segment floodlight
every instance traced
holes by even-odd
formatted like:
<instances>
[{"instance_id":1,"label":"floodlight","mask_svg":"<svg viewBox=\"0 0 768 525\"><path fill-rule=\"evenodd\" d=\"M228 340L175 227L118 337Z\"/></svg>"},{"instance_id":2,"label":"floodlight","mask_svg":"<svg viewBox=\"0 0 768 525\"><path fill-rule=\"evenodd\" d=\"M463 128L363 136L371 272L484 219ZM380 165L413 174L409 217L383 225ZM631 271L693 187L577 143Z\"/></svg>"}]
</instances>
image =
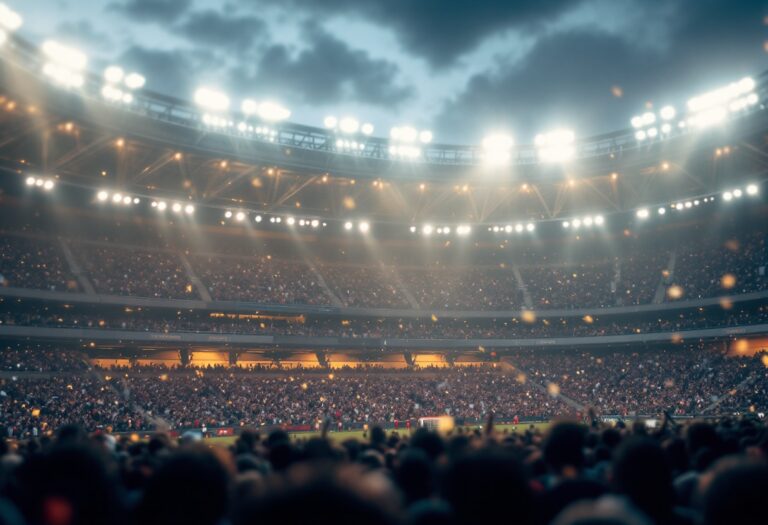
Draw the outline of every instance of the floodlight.
<instances>
[{"instance_id":1,"label":"floodlight","mask_svg":"<svg viewBox=\"0 0 768 525\"><path fill-rule=\"evenodd\" d=\"M577 218L578 219L573 219L572 224L572 225L574 229L578 229L581 225L582 224L581 220Z\"/></svg>"},{"instance_id":2,"label":"floodlight","mask_svg":"<svg viewBox=\"0 0 768 525\"><path fill-rule=\"evenodd\" d=\"M668 105L661 108L659 114L663 120L672 120L676 115L676 109L672 106Z\"/></svg>"},{"instance_id":3,"label":"floodlight","mask_svg":"<svg viewBox=\"0 0 768 525\"><path fill-rule=\"evenodd\" d=\"M316 228L319 226L319 220L315 219L312 219L310 223L311 227Z\"/></svg>"},{"instance_id":4,"label":"floodlight","mask_svg":"<svg viewBox=\"0 0 768 525\"><path fill-rule=\"evenodd\" d=\"M733 197L733 196L732 192L728 191L727 191L723 193L723 199L726 201L731 201Z\"/></svg>"},{"instance_id":5,"label":"floodlight","mask_svg":"<svg viewBox=\"0 0 768 525\"><path fill-rule=\"evenodd\" d=\"M759 193L759 189L757 185L755 184L749 184L746 188L746 193L751 196L757 195Z\"/></svg>"},{"instance_id":6,"label":"floodlight","mask_svg":"<svg viewBox=\"0 0 768 525\"><path fill-rule=\"evenodd\" d=\"M273 122L284 120L290 117L291 111L283 106L274 102L266 101L259 104L257 110L258 116L264 120Z\"/></svg>"},{"instance_id":7,"label":"floodlight","mask_svg":"<svg viewBox=\"0 0 768 525\"><path fill-rule=\"evenodd\" d=\"M125 74L122 68L113 65L106 68L104 72L104 79L109 83L116 84L122 81Z\"/></svg>"},{"instance_id":8,"label":"floodlight","mask_svg":"<svg viewBox=\"0 0 768 525\"><path fill-rule=\"evenodd\" d=\"M294 225L296 221L294 217L288 217L286 220L287 224L292 226L293 225Z\"/></svg>"},{"instance_id":9,"label":"floodlight","mask_svg":"<svg viewBox=\"0 0 768 525\"><path fill-rule=\"evenodd\" d=\"M157 204L157 209L160 211L165 211L167 207L167 203L164 201L159 201Z\"/></svg>"},{"instance_id":10,"label":"floodlight","mask_svg":"<svg viewBox=\"0 0 768 525\"><path fill-rule=\"evenodd\" d=\"M650 112L645 112L641 117L642 123L647 126L650 125L654 124L656 120L656 117L654 113Z\"/></svg>"},{"instance_id":11,"label":"floodlight","mask_svg":"<svg viewBox=\"0 0 768 525\"><path fill-rule=\"evenodd\" d=\"M43 183L43 189L47 191L48 191L52 190L54 186L54 182L52 180L48 179Z\"/></svg>"},{"instance_id":12,"label":"floodlight","mask_svg":"<svg viewBox=\"0 0 768 525\"><path fill-rule=\"evenodd\" d=\"M363 221L359 223L358 227L360 232L365 233L369 232L370 227L369 223L367 221Z\"/></svg>"},{"instance_id":13,"label":"floodlight","mask_svg":"<svg viewBox=\"0 0 768 525\"><path fill-rule=\"evenodd\" d=\"M342 132L347 133L356 133L359 129L360 124L358 120L352 117L343 117L339 122L339 128Z\"/></svg>"},{"instance_id":14,"label":"floodlight","mask_svg":"<svg viewBox=\"0 0 768 525\"><path fill-rule=\"evenodd\" d=\"M573 144L575 140L575 135L573 131L566 129L557 129L549 132L538 134L535 138L534 142L538 149L539 157L543 162L564 162L574 157L575 151Z\"/></svg>"},{"instance_id":15,"label":"floodlight","mask_svg":"<svg viewBox=\"0 0 768 525\"><path fill-rule=\"evenodd\" d=\"M76 49L59 43L53 40L46 40L41 47L43 52L50 62L57 64L73 72L82 71L87 66L87 58L85 54Z\"/></svg>"},{"instance_id":16,"label":"floodlight","mask_svg":"<svg viewBox=\"0 0 768 525\"><path fill-rule=\"evenodd\" d=\"M522 232L524 228L523 225L518 223L518 224L515 225L515 230L517 233L521 233Z\"/></svg>"},{"instance_id":17,"label":"floodlight","mask_svg":"<svg viewBox=\"0 0 768 525\"><path fill-rule=\"evenodd\" d=\"M532 223L528 223L526 226L526 230L529 232L533 232L535 229L535 225Z\"/></svg>"},{"instance_id":18,"label":"floodlight","mask_svg":"<svg viewBox=\"0 0 768 525\"><path fill-rule=\"evenodd\" d=\"M178 213L180 213L182 209L182 205L181 204L177 202L178 203L173 203L172 207L172 211Z\"/></svg>"},{"instance_id":19,"label":"floodlight","mask_svg":"<svg viewBox=\"0 0 768 525\"><path fill-rule=\"evenodd\" d=\"M566 229L570 228L570 222L568 221L563 221L562 224L563 228L567 228Z\"/></svg>"},{"instance_id":20,"label":"floodlight","mask_svg":"<svg viewBox=\"0 0 768 525\"><path fill-rule=\"evenodd\" d=\"M244 212L240 211L238 211L235 217L238 222L242 222L245 218L246 216Z\"/></svg>"},{"instance_id":21,"label":"floodlight","mask_svg":"<svg viewBox=\"0 0 768 525\"><path fill-rule=\"evenodd\" d=\"M122 194L118 193L114 193L116 194L113 194L112 199L113 203L120 203L122 200Z\"/></svg>"},{"instance_id":22,"label":"floodlight","mask_svg":"<svg viewBox=\"0 0 768 525\"><path fill-rule=\"evenodd\" d=\"M353 223L349 221L348 221L344 223L344 229L348 231L352 229L353 227Z\"/></svg>"},{"instance_id":23,"label":"floodlight","mask_svg":"<svg viewBox=\"0 0 768 525\"><path fill-rule=\"evenodd\" d=\"M109 193L106 191L102 190L97 193L97 199L102 202L106 201L109 197Z\"/></svg>"},{"instance_id":24,"label":"floodlight","mask_svg":"<svg viewBox=\"0 0 768 525\"><path fill-rule=\"evenodd\" d=\"M427 224L422 227L422 233L426 236L430 236L433 231L433 226L429 224Z\"/></svg>"},{"instance_id":25,"label":"floodlight","mask_svg":"<svg viewBox=\"0 0 768 525\"><path fill-rule=\"evenodd\" d=\"M254 220L258 223L262 222L263 219L261 215L256 215Z\"/></svg>"},{"instance_id":26,"label":"floodlight","mask_svg":"<svg viewBox=\"0 0 768 525\"><path fill-rule=\"evenodd\" d=\"M331 129L336 127L338 123L338 119L334 116L326 116L323 122L325 127Z\"/></svg>"},{"instance_id":27,"label":"floodlight","mask_svg":"<svg viewBox=\"0 0 768 525\"><path fill-rule=\"evenodd\" d=\"M145 77L140 74L134 72L129 74L125 78L124 83L128 88L133 90L142 88L145 85L146 81Z\"/></svg>"},{"instance_id":28,"label":"floodlight","mask_svg":"<svg viewBox=\"0 0 768 525\"><path fill-rule=\"evenodd\" d=\"M370 135L374 132L374 128L373 124L369 123L364 123L361 127L361 132L365 135Z\"/></svg>"},{"instance_id":29,"label":"floodlight","mask_svg":"<svg viewBox=\"0 0 768 525\"><path fill-rule=\"evenodd\" d=\"M733 195L735 198L739 198L743 196L742 190L737 188L738 189L733 190Z\"/></svg>"},{"instance_id":30,"label":"floodlight","mask_svg":"<svg viewBox=\"0 0 768 525\"><path fill-rule=\"evenodd\" d=\"M425 144L430 143L432 142L433 138L433 133L428 130L424 130L419 133L419 138L420 142Z\"/></svg>"},{"instance_id":31,"label":"floodlight","mask_svg":"<svg viewBox=\"0 0 768 525\"><path fill-rule=\"evenodd\" d=\"M635 136L636 140L641 141L645 140L647 137L647 133L643 130L638 130L635 134Z\"/></svg>"},{"instance_id":32,"label":"floodlight","mask_svg":"<svg viewBox=\"0 0 768 525\"><path fill-rule=\"evenodd\" d=\"M647 208L642 208L644 209L637 210L636 215L638 218L643 219L647 219L649 216L649 212Z\"/></svg>"},{"instance_id":33,"label":"floodlight","mask_svg":"<svg viewBox=\"0 0 768 525\"><path fill-rule=\"evenodd\" d=\"M601 226L605 223L604 218L602 215L598 215L594 217L594 222L596 225Z\"/></svg>"},{"instance_id":34,"label":"floodlight","mask_svg":"<svg viewBox=\"0 0 768 525\"><path fill-rule=\"evenodd\" d=\"M130 196L126 195L127 196L123 197L122 203L125 205L129 205L132 203L132 199Z\"/></svg>"},{"instance_id":35,"label":"floodlight","mask_svg":"<svg viewBox=\"0 0 768 525\"><path fill-rule=\"evenodd\" d=\"M11 9L6 5L0 2L0 26L1 26L8 30L13 31L17 30L22 25L23 21L22 17L16 12Z\"/></svg>"},{"instance_id":36,"label":"floodlight","mask_svg":"<svg viewBox=\"0 0 768 525\"><path fill-rule=\"evenodd\" d=\"M194 99L195 103L204 108L214 111L226 111L230 105L230 99L225 93L206 87L201 87L196 90L194 94Z\"/></svg>"},{"instance_id":37,"label":"floodlight","mask_svg":"<svg viewBox=\"0 0 768 525\"><path fill-rule=\"evenodd\" d=\"M653 127L652 127L647 130L647 136L650 138L654 138L658 135L658 131L657 128Z\"/></svg>"},{"instance_id":38,"label":"floodlight","mask_svg":"<svg viewBox=\"0 0 768 525\"><path fill-rule=\"evenodd\" d=\"M410 228L410 232L413 233L415 233L417 228L415 227L417 226L411 226Z\"/></svg>"},{"instance_id":39,"label":"floodlight","mask_svg":"<svg viewBox=\"0 0 768 525\"><path fill-rule=\"evenodd\" d=\"M633 116L630 122L632 127L634 128L638 128L642 127L643 123L642 117L640 116Z\"/></svg>"},{"instance_id":40,"label":"floodlight","mask_svg":"<svg viewBox=\"0 0 768 525\"><path fill-rule=\"evenodd\" d=\"M587 227L591 227L593 224L593 218L590 216L588 216L583 219L583 224Z\"/></svg>"},{"instance_id":41,"label":"floodlight","mask_svg":"<svg viewBox=\"0 0 768 525\"><path fill-rule=\"evenodd\" d=\"M188 204L184 207L184 210L187 215L191 215L194 213L195 209L194 205Z\"/></svg>"},{"instance_id":42,"label":"floodlight","mask_svg":"<svg viewBox=\"0 0 768 525\"><path fill-rule=\"evenodd\" d=\"M136 197L134 197L133 200L133 204L139 204L141 202L140 198Z\"/></svg>"},{"instance_id":43,"label":"floodlight","mask_svg":"<svg viewBox=\"0 0 768 525\"><path fill-rule=\"evenodd\" d=\"M660 207L658 210L658 214L660 215L664 215L666 213L666 209L664 207Z\"/></svg>"},{"instance_id":44,"label":"floodlight","mask_svg":"<svg viewBox=\"0 0 768 525\"><path fill-rule=\"evenodd\" d=\"M228 210L227 210L224 215L227 219L231 218L233 214L232 215L232 211Z\"/></svg>"},{"instance_id":45,"label":"floodlight","mask_svg":"<svg viewBox=\"0 0 768 525\"><path fill-rule=\"evenodd\" d=\"M486 163L493 165L500 165L508 163L511 157L510 151L513 146L514 142L512 137L506 134L500 133L496 133L487 136L482 140L483 154L483 158Z\"/></svg>"},{"instance_id":46,"label":"floodlight","mask_svg":"<svg viewBox=\"0 0 768 525\"><path fill-rule=\"evenodd\" d=\"M26 178L25 182L27 186L34 186L36 181L35 177L34 177L31 176Z\"/></svg>"}]
</instances>

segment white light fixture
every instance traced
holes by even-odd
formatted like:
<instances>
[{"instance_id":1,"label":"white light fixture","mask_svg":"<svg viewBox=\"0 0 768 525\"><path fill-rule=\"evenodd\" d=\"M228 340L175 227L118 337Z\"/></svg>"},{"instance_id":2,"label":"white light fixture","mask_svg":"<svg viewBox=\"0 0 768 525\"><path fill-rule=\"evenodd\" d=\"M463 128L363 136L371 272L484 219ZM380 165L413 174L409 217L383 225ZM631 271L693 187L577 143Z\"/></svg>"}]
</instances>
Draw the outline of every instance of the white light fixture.
<instances>
[{"instance_id":1,"label":"white light fixture","mask_svg":"<svg viewBox=\"0 0 768 525\"><path fill-rule=\"evenodd\" d=\"M358 227L360 232L365 233L366 233L370 230L370 226L368 222L367 221L363 221L359 223Z\"/></svg>"},{"instance_id":2,"label":"white light fixture","mask_svg":"<svg viewBox=\"0 0 768 525\"><path fill-rule=\"evenodd\" d=\"M222 112L228 110L230 105L230 99L225 93L211 88L201 87L196 90L194 94L194 100L196 104L208 110Z\"/></svg>"}]
</instances>

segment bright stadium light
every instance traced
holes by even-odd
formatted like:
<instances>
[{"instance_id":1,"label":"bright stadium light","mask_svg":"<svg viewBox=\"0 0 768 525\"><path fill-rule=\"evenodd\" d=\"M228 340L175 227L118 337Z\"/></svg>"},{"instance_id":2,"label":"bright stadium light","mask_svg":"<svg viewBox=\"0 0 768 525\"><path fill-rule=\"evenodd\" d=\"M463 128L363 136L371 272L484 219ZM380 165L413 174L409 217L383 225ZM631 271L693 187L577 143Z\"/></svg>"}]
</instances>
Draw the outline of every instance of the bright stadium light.
<instances>
[{"instance_id":1,"label":"bright stadium light","mask_svg":"<svg viewBox=\"0 0 768 525\"><path fill-rule=\"evenodd\" d=\"M256 221L254 222L261 223L263 219L264 218L260 215L256 215L254 219Z\"/></svg>"},{"instance_id":2,"label":"bright stadium light","mask_svg":"<svg viewBox=\"0 0 768 525\"><path fill-rule=\"evenodd\" d=\"M182 210L182 205L179 203L177 202L172 204L172 211L176 213L180 213Z\"/></svg>"},{"instance_id":3,"label":"bright stadium light","mask_svg":"<svg viewBox=\"0 0 768 525\"><path fill-rule=\"evenodd\" d=\"M359 231L363 233L367 233L370 229L370 225L367 221L363 221L359 223L358 227Z\"/></svg>"},{"instance_id":4,"label":"bright stadium light","mask_svg":"<svg viewBox=\"0 0 768 525\"><path fill-rule=\"evenodd\" d=\"M241 222L245 220L246 215L244 212L240 211L235 215L236 221Z\"/></svg>"},{"instance_id":5,"label":"bright stadium light","mask_svg":"<svg viewBox=\"0 0 768 525\"><path fill-rule=\"evenodd\" d=\"M195 208L193 205L189 204L187 204L184 208L184 210L187 215L191 215L194 214L195 210Z\"/></svg>"},{"instance_id":6,"label":"bright stadium light","mask_svg":"<svg viewBox=\"0 0 768 525\"><path fill-rule=\"evenodd\" d=\"M352 230L353 226L353 223L349 221L348 221L344 223L344 229L348 231Z\"/></svg>"},{"instance_id":7,"label":"bright stadium light","mask_svg":"<svg viewBox=\"0 0 768 525\"><path fill-rule=\"evenodd\" d=\"M733 190L733 195L735 198L739 198L743 196L742 190L737 188L738 189Z\"/></svg>"},{"instance_id":8,"label":"bright stadium light","mask_svg":"<svg viewBox=\"0 0 768 525\"><path fill-rule=\"evenodd\" d=\"M470 234L471 232L471 227L467 225L459 225L456 230L457 235L462 236L466 236Z\"/></svg>"},{"instance_id":9,"label":"bright stadium light","mask_svg":"<svg viewBox=\"0 0 768 525\"><path fill-rule=\"evenodd\" d=\"M36 181L35 177L30 176L26 178L25 182L27 186L34 186Z\"/></svg>"},{"instance_id":10,"label":"bright stadium light","mask_svg":"<svg viewBox=\"0 0 768 525\"><path fill-rule=\"evenodd\" d=\"M595 225L600 226L604 225L604 223L605 221L603 216L602 215L598 215L594 217L594 221Z\"/></svg>"},{"instance_id":11,"label":"bright stadium light","mask_svg":"<svg viewBox=\"0 0 768 525\"><path fill-rule=\"evenodd\" d=\"M5 3L0 3L0 26L1 26L10 31L14 31L21 27L23 20L21 16L10 8Z\"/></svg>"},{"instance_id":12,"label":"bright stadium light","mask_svg":"<svg viewBox=\"0 0 768 525\"><path fill-rule=\"evenodd\" d=\"M109 193L104 190L102 190L97 193L97 200L103 202L107 201L109 197Z\"/></svg>"},{"instance_id":13,"label":"bright stadium light","mask_svg":"<svg viewBox=\"0 0 768 525\"><path fill-rule=\"evenodd\" d=\"M104 77L105 81L109 83L114 84L120 83L123 79L125 75L124 70L118 66L113 65L106 68L104 72Z\"/></svg>"},{"instance_id":14,"label":"bright stadium light","mask_svg":"<svg viewBox=\"0 0 768 525\"><path fill-rule=\"evenodd\" d=\"M534 223L528 223L526 226L526 230L529 232L533 232L535 230L535 226Z\"/></svg>"},{"instance_id":15,"label":"bright stadium light","mask_svg":"<svg viewBox=\"0 0 768 525\"><path fill-rule=\"evenodd\" d=\"M640 130L636 131L635 136L636 140L641 141L645 140L647 138L647 134L645 130Z\"/></svg>"},{"instance_id":16,"label":"bright stadium light","mask_svg":"<svg viewBox=\"0 0 768 525\"><path fill-rule=\"evenodd\" d=\"M658 135L658 131L657 128L653 127L652 127L647 130L647 136L650 138L654 138Z\"/></svg>"},{"instance_id":17,"label":"bright stadium light","mask_svg":"<svg viewBox=\"0 0 768 525\"><path fill-rule=\"evenodd\" d=\"M572 224L573 228L576 229L580 228L581 224L582 224L581 220L577 218L578 219L573 219Z\"/></svg>"},{"instance_id":18,"label":"bright stadium light","mask_svg":"<svg viewBox=\"0 0 768 525\"><path fill-rule=\"evenodd\" d=\"M751 196L756 196L759 192L759 187L755 184L749 184L746 188L746 193Z\"/></svg>"},{"instance_id":19,"label":"bright stadium light","mask_svg":"<svg viewBox=\"0 0 768 525\"><path fill-rule=\"evenodd\" d=\"M485 137L482 142L483 154L483 161L490 165L503 165L508 163L511 158L511 150L514 144L513 138L509 135L501 133L495 133Z\"/></svg>"},{"instance_id":20,"label":"bright stadium light","mask_svg":"<svg viewBox=\"0 0 768 525\"><path fill-rule=\"evenodd\" d=\"M127 195L123 197L122 203L127 206L131 204L133 199L128 195Z\"/></svg>"},{"instance_id":21,"label":"bright stadium light","mask_svg":"<svg viewBox=\"0 0 768 525\"><path fill-rule=\"evenodd\" d=\"M676 115L676 111L674 107L670 105L668 105L661 108L659 114L663 120L670 120L674 119Z\"/></svg>"},{"instance_id":22,"label":"bright stadium light","mask_svg":"<svg viewBox=\"0 0 768 525\"><path fill-rule=\"evenodd\" d=\"M515 225L515 230L517 233L521 233L522 232L524 228L523 225L518 223L518 224Z\"/></svg>"},{"instance_id":23,"label":"bright stadium light","mask_svg":"<svg viewBox=\"0 0 768 525\"><path fill-rule=\"evenodd\" d=\"M140 74L134 72L127 75L124 80L124 84L131 90L140 89L144 86L146 82L146 78Z\"/></svg>"},{"instance_id":24,"label":"bright stadium light","mask_svg":"<svg viewBox=\"0 0 768 525\"><path fill-rule=\"evenodd\" d=\"M283 106L277 103L269 101L266 101L259 104L257 108L257 115L264 120L272 122L284 120L289 118L291 114L291 111Z\"/></svg>"},{"instance_id":25,"label":"bright stadium light","mask_svg":"<svg viewBox=\"0 0 768 525\"><path fill-rule=\"evenodd\" d=\"M739 81L731 83L727 85L714 90L692 98L687 103L688 109L692 112L701 112L716 107L721 107L727 104L731 101L741 96L750 94L754 89L756 85L755 81L749 77L745 77Z\"/></svg>"},{"instance_id":26,"label":"bright stadium light","mask_svg":"<svg viewBox=\"0 0 768 525\"><path fill-rule=\"evenodd\" d=\"M433 226L429 224L425 224L422 228L422 234L426 236L430 236L432 234L433 230Z\"/></svg>"},{"instance_id":27,"label":"bright stadium light","mask_svg":"<svg viewBox=\"0 0 768 525\"><path fill-rule=\"evenodd\" d=\"M287 216L286 222L289 226L293 226L294 225L296 221L294 217L290 216L288 218Z\"/></svg>"},{"instance_id":28,"label":"bright stadium light","mask_svg":"<svg viewBox=\"0 0 768 525\"><path fill-rule=\"evenodd\" d=\"M637 210L636 214L637 218L642 219L647 219L649 216L649 210L646 208L642 208L644 209Z\"/></svg>"},{"instance_id":29,"label":"bright stadium light","mask_svg":"<svg viewBox=\"0 0 768 525\"><path fill-rule=\"evenodd\" d=\"M46 180L45 180L43 184L43 188L45 191L49 191L53 189L54 188L54 184L53 180L48 179Z\"/></svg>"},{"instance_id":30,"label":"bright stadium light","mask_svg":"<svg viewBox=\"0 0 768 525\"><path fill-rule=\"evenodd\" d=\"M339 129L344 133L349 133L347 134L356 133L359 129L360 125L358 120L352 117L343 117L339 122Z\"/></svg>"},{"instance_id":31,"label":"bright stadium light","mask_svg":"<svg viewBox=\"0 0 768 525\"><path fill-rule=\"evenodd\" d=\"M570 228L570 222L568 221L563 221L562 223L562 227L566 229Z\"/></svg>"},{"instance_id":32,"label":"bright stadium light","mask_svg":"<svg viewBox=\"0 0 768 525\"><path fill-rule=\"evenodd\" d=\"M157 209L160 211L165 211L167 207L167 203L164 201L159 201L157 204Z\"/></svg>"},{"instance_id":33,"label":"bright stadium light","mask_svg":"<svg viewBox=\"0 0 768 525\"><path fill-rule=\"evenodd\" d=\"M141 201L141 199L137 197L134 197L133 200L133 204L139 204Z\"/></svg>"},{"instance_id":34,"label":"bright stadium light","mask_svg":"<svg viewBox=\"0 0 768 525\"><path fill-rule=\"evenodd\" d=\"M658 210L658 214L660 215L664 215L666 212L666 208L662 207L661 206Z\"/></svg>"},{"instance_id":35,"label":"bright stadium light","mask_svg":"<svg viewBox=\"0 0 768 525\"><path fill-rule=\"evenodd\" d=\"M84 77L82 73L73 71L59 64L52 62L47 62L43 67L43 74L49 77L56 83L62 86L72 88L81 88L84 84Z\"/></svg>"},{"instance_id":36,"label":"bright stadium light","mask_svg":"<svg viewBox=\"0 0 768 525\"><path fill-rule=\"evenodd\" d=\"M727 202L731 201L733 198L733 194L731 191L727 191L723 193L723 199Z\"/></svg>"},{"instance_id":37,"label":"bright stadium light","mask_svg":"<svg viewBox=\"0 0 768 525\"><path fill-rule=\"evenodd\" d=\"M427 144L432 142L433 138L433 133L428 130L424 130L419 133L419 141L424 144Z\"/></svg>"},{"instance_id":38,"label":"bright stadium light","mask_svg":"<svg viewBox=\"0 0 768 525\"><path fill-rule=\"evenodd\" d=\"M361 127L361 132L365 135L372 135L374 131L374 127L372 123L364 123Z\"/></svg>"},{"instance_id":39,"label":"bright stadium light","mask_svg":"<svg viewBox=\"0 0 768 525\"><path fill-rule=\"evenodd\" d=\"M336 128L338 121L337 117L331 115L324 117L323 123L326 128L331 129Z\"/></svg>"},{"instance_id":40,"label":"bright stadium light","mask_svg":"<svg viewBox=\"0 0 768 525\"><path fill-rule=\"evenodd\" d=\"M201 87L196 90L194 94L194 100L196 104L206 109L213 111L227 111L230 105L230 99L225 93L206 87Z\"/></svg>"},{"instance_id":41,"label":"bright stadium light","mask_svg":"<svg viewBox=\"0 0 768 525\"><path fill-rule=\"evenodd\" d=\"M584 218L582 222L583 222L584 226L589 227L591 227L593 224L593 218L589 216L588 216Z\"/></svg>"},{"instance_id":42,"label":"bright stadium light","mask_svg":"<svg viewBox=\"0 0 768 525\"><path fill-rule=\"evenodd\" d=\"M656 117L654 113L650 112L645 112L641 117L642 124L646 126L654 124L656 120Z\"/></svg>"},{"instance_id":43,"label":"bright stadium light","mask_svg":"<svg viewBox=\"0 0 768 525\"><path fill-rule=\"evenodd\" d=\"M630 122L632 127L635 128L639 128L643 126L642 116L633 116Z\"/></svg>"},{"instance_id":44,"label":"bright stadium light","mask_svg":"<svg viewBox=\"0 0 768 525\"><path fill-rule=\"evenodd\" d=\"M574 156L575 152L574 143L575 139L575 135L573 131L566 129L558 129L549 132L536 135L534 142L538 150L540 160L547 162L564 162L569 160Z\"/></svg>"},{"instance_id":45,"label":"bright stadium light","mask_svg":"<svg viewBox=\"0 0 768 525\"><path fill-rule=\"evenodd\" d=\"M116 204L121 202L123 197L121 193L114 193L112 197L112 202Z\"/></svg>"},{"instance_id":46,"label":"bright stadium light","mask_svg":"<svg viewBox=\"0 0 768 525\"><path fill-rule=\"evenodd\" d=\"M50 62L57 64L71 71L80 71L84 70L87 64L87 58L85 54L74 48L62 44L53 40L47 40L42 45L42 51Z\"/></svg>"}]
</instances>

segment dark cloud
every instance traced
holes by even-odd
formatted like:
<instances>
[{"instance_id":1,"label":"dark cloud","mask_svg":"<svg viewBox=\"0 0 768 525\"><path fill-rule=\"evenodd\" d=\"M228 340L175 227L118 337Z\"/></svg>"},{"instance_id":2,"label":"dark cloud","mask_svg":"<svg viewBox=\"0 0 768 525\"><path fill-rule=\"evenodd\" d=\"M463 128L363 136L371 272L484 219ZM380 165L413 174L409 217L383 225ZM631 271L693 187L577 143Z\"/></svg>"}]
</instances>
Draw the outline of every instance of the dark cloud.
<instances>
[{"instance_id":1,"label":"dark cloud","mask_svg":"<svg viewBox=\"0 0 768 525\"><path fill-rule=\"evenodd\" d=\"M188 100L191 99L190 90L193 85L195 64L188 54L178 51L166 51L150 49L139 46L132 46L124 52L118 60L126 69L141 72L147 79L147 89Z\"/></svg>"},{"instance_id":2,"label":"dark cloud","mask_svg":"<svg viewBox=\"0 0 768 525\"><path fill-rule=\"evenodd\" d=\"M174 30L196 44L213 46L230 51L246 52L252 47L254 43L262 39L267 31L267 24L262 20L254 16L240 15L227 15L214 10L204 10L193 12L181 22L175 26Z\"/></svg>"},{"instance_id":3,"label":"dark cloud","mask_svg":"<svg viewBox=\"0 0 768 525\"><path fill-rule=\"evenodd\" d=\"M735 3L687 0L678 2L663 50L653 46L643 46L621 34L608 34L587 28L542 38L522 62L506 63L470 79L462 93L447 103L434 126L453 140L476 140L492 126L502 126L515 132L520 143L531 141L536 132L554 125L570 125L583 136L625 128L632 113L640 112L648 101L660 105L671 101L678 102L696 93L760 70L766 63L762 47L766 34L763 18L765 8L761 2L746 1ZM611 94L613 85L622 86L624 96L619 100Z\"/></svg>"},{"instance_id":4,"label":"dark cloud","mask_svg":"<svg viewBox=\"0 0 768 525\"><path fill-rule=\"evenodd\" d=\"M76 21L68 21L60 23L56 28L56 32L60 35L64 35L68 42L84 49L95 48L103 49L111 47L113 44L111 39L107 34L96 30L88 20L78 20Z\"/></svg>"},{"instance_id":5,"label":"dark cloud","mask_svg":"<svg viewBox=\"0 0 768 525\"><path fill-rule=\"evenodd\" d=\"M268 47L258 62L254 79L237 72L233 75L236 83L256 86L266 94L282 94L293 101L318 104L355 102L381 106L395 107L412 96L414 92L412 87L398 83L399 69L397 65L386 60L371 58L367 52L353 49L346 44L315 25L309 24L305 28L307 48L294 55L287 46L275 45Z\"/></svg>"},{"instance_id":6,"label":"dark cloud","mask_svg":"<svg viewBox=\"0 0 768 525\"><path fill-rule=\"evenodd\" d=\"M192 4L192 0L126 0L123 2L113 2L108 5L107 9L123 14L136 21L143 22L170 23L180 19L188 11Z\"/></svg>"},{"instance_id":7,"label":"dark cloud","mask_svg":"<svg viewBox=\"0 0 768 525\"><path fill-rule=\"evenodd\" d=\"M580 4L582 0L506 0L494 1L470 0L269 0L277 4L286 5L320 16L335 15L359 15L373 23L385 26L393 30L406 50L425 59L434 67L445 67L451 65L462 55L472 50L485 39L501 31L516 29L534 32L543 23Z\"/></svg>"}]
</instances>

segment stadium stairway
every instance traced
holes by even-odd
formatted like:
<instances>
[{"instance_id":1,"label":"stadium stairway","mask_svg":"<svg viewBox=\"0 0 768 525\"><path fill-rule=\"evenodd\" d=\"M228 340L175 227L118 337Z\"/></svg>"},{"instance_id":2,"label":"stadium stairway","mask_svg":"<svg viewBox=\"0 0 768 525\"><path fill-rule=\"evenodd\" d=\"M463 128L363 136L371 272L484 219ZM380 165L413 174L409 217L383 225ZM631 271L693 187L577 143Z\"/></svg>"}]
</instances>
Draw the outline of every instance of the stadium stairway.
<instances>
[{"instance_id":1,"label":"stadium stairway","mask_svg":"<svg viewBox=\"0 0 768 525\"><path fill-rule=\"evenodd\" d=\"M309 258L304 258L305 262L315 276L317 280L318 285L322 288L331 301L332 305L341 308L345 306L341 300L332 290L316 266Z\"/></svg>"},{"instance_id":2,"label":"stadium stairway","mask_svg":"<svg viewBox=\"0 0 768 525\"><path fill-rule=\"evenodd\" d=\"M204 284L196 274L190 262L184 253L180 252L177 254L188 277L196 289L201 298L205 301L209 302L213 301L212 297Z\"/></svg>"},{"instance_id":3,"label":"stadium stairway","mask_svg":"<svg viewBox=\"0 0 768 525\"><path fill-rule=\"evenodd\" d=\"M410 291L404 284L394 267L390 268L387 268L382 261L378 261L380 266L385 275L389 275L392 278L397 289L405 298L412 309L420 310L421 306Z\"/></svg>"},{"instance_id":4,"label":"stadium stairway","mask_svg":"<svg viewBox=\"0 0 768 525\"><path fill-rule=\"evenodd\" d=\"M69 246L63 238L57 238L70 270L76 279L87 295L95 295L96 293L95 288L87 277L80 264L79 264Z\"/></svg>"},{"instance_id":5,"label":"stadium stairway","mask_svg":"<svg viewBox=\"0 0 768 525\"><path fill-rule=\"evenodd\" d=\"M670 255L666 268L669 274L668 277L662 275L656 290L652 304L660 304L664 302L666 294L666 285L672 282L674 275L676 260L676 250L673 250Z\"/></svg>"},{"instance_id":6,"label":"stadium stairway","mask_svg":"<svg viewBox=\"0 0 768 525\"><path fill-rule=\"evenodd\" d=\"M512 363L505 357L500 358L500 364L503 371L511 373L514 372L522 372L525 376L525 381L540 390L549 395L549 390L546 385L543 385L531 379L532 376L528 373L528 371ZM572 408L580 412L585 412L587 407L574 399L567 396L560 392L556 397Z\"/></svg>"},{"instance_id":7,"label":"stadium stairway","mask_svg":"<svg viewBox=\"0 0 768 525\"><path fill-rule=\"evenodd\" d=\"M518 285L519 290L522 292L525 307L529 309L533 309L533 302L530 294L528 289L516 264L512 264L512 271L514 275Z\"/></svg>"},{"instance_id":8,"label":"stadium stairway","mask_svg":"<svg viewBox=\"0 0 768 525\"><path fill-rule=\"evenodd\" d=\"M755 374L751 374L751 375L726 392L715 401L702 410L702 414L707 414L713 411L725 401L730 398L735 396L740 391L749 386L757 380Z\"/></svg>"}]
</instances>

